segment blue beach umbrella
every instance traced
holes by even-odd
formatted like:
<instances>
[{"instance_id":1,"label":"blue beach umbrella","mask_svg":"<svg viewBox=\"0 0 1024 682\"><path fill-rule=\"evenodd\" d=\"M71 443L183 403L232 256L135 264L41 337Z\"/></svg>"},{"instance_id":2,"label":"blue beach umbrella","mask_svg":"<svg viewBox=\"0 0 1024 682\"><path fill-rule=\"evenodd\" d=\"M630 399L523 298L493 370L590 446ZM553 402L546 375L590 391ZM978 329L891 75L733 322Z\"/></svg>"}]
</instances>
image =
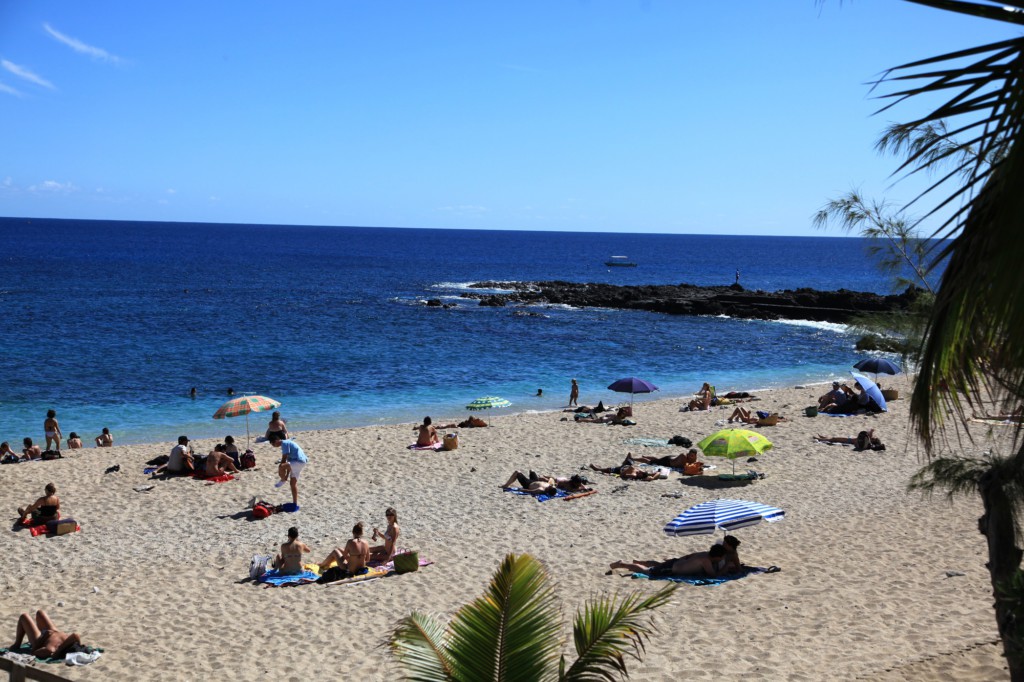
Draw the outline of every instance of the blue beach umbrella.
<instances>
[{"instance_id":1,"label":"blue beach umbrella","mask_svg":"<svg viewBox=\"0 0 1024 682\"><path fill-rule=\"evenodd\" d=\"M887 411L887 405L881 391L878 386L865 376L851 371L851 374L869 397L880 407L882 411Z\"/></svg>"},{"instance_id":2,"label":"blue beach umbrella","mask_svg":"<svg viewBox=\"0 0 1024 682\"><path fill-rule=\"evenodd\" d=\"M671 536L685 536L703 534L713 534L719 527L728 532L741 528L756 525L762 521L773 522L783 519L786 513L781 509L754 502L728 499L718 499L698 504L681 513L664 527L664 532Z\"/></svg>"},{"instance_id":3,"label":"blue beach umbrella","mask_svg":"<svg viewBox=\"0 0 1024 682\"><path fill-rule=\"evenodd\" d=\"M607 389L617 392L630 393L631 397L630 406L632 409L633 395L637 393L650 393L659 390L658 387L651 383L641 379L633 377L626 377L618 380L609 385Z\"/></svg>"},{"instance_id":4,"label":"blue beach umbrella","mask_svg":"<svg viewBox=\"0 0 1024 682\"><path fill-rule=\"evenodd\" d=\"M852 367L865 372L870 372L874 374L876 383L878 374L884 374L895 375L901 372L900 367L894 363L884 358L878 357L873 357L860 360Z\"/></svg>"}]
</instances>

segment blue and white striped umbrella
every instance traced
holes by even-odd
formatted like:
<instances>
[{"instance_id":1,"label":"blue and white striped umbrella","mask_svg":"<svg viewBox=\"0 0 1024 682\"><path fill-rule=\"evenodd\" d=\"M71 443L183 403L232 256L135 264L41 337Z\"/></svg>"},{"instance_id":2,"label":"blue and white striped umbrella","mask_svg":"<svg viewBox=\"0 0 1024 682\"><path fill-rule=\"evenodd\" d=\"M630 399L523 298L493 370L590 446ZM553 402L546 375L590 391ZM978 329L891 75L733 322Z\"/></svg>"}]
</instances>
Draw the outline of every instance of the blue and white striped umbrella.
<instances>
[{"instance_id":1,"label":"blue and white striped umbrella","mask_svg":"<svg viewBox=\"0 0 1024 682\"><path fill-rule=\"evenodd\" d=\"M703 534L712 534L720 527L727 532L757 524L763 521L774 522L784 518L785 512L781 509L754 502L726 499L718 499L698 504L683 512L664 527L664 531L671 536L685 536Z\"/></svg>"}]
</instances>

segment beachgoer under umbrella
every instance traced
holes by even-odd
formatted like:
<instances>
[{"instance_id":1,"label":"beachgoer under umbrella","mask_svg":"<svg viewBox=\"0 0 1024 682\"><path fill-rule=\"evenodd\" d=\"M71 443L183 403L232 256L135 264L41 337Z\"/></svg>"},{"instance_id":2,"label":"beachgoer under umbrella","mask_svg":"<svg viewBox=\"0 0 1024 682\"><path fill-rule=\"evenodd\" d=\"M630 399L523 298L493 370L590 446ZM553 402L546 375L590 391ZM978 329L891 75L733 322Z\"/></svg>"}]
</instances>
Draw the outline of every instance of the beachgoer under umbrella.
<instances>
[{"instance_id":1,"label":"beachgoer under umbrella","mask_svg":"<svg viewBox=\"0 0 1024 682\"><path fill-rule=\"evenodd\" d=\"M659 561L646 560L629 562L620 560L610 564L610 570L623 569L636 573L643 573L652 578L681 577L715 577L721 573L718 567L721 560L727 556L726 548L721 545L713 545L708 551L692 553L678 558Z\"/></svg>"}]
</instances>

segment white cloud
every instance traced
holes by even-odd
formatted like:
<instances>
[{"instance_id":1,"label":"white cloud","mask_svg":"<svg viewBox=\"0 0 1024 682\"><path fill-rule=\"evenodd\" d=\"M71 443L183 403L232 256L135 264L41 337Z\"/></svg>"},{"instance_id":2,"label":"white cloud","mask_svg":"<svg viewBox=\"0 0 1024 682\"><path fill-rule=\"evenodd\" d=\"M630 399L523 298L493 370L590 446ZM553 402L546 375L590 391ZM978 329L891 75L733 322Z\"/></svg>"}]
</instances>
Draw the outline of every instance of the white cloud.
<instances>
[{"instance_id":1,"label":"white cloud","mask_svg":"<svg viewBox=\"0 0 1024 682\"><path fill-rule=\"evenodd\" d=\"M77 190L77 188L72 182L62 183L51 180L47 180L41 183L29 186L28 190L32 192L45 192L49 193L64 192L72 192Z\"/></svg>"},{"instance_id":2,"label":"white cloud","mask_svg":"<svg viewBox=\"0 0 1024 682\"><path fill-rule=\"evenodd\" d=\"M210 196L209 199L210 202L218 202L220 201L220 197L218 196Z\"/></svg>"},{"instance_id":3,"label":"white cloud","mask_svg":"<svg viewBox=\"0 0 1024 682\"><path fill-rule=\"evenodd\" d=\"M6 93L15 96L20 97L23 95L19 91L11 87L6 85L7 84L0 83L0 92Z\"/></svg>"},{"instance_id":4,"label":"white cloud","mask_svg":"<svg viewBox=\"0 0 1024 682\"><path fill-rule=\"evenodd\" d=\"M54 85L48 81L24 67L13 63L5 59L0 59L0 65L9 72L19 77L43 87L53 90L56 89Z\"/></svg>"},{"instance_id":5,"label":"white cloud","mask_svg":"<svg viewBox=\"0 0 1024 682\"><path fill-rule=\"evenodd\" d=\"M166 193L170 195L173 195L177 193L177 190L172 188L170 188L166 190Z\"/></svg>"},{"instance_id":6,"label":"white cloud","mask_svg":"<svg viewBox=\"0 0 1024 682\"><path fill-rule=\"evenodd\" d=\"M60 32L51 27L48 23L44 23L43 26L47 33L56 40L64 44L79 53L87 55L97 60L104 61L115 64L120 64L124 61L119 57L112 54L101 48L89 45L81 41Z\"/></svg>"}]
</instances>

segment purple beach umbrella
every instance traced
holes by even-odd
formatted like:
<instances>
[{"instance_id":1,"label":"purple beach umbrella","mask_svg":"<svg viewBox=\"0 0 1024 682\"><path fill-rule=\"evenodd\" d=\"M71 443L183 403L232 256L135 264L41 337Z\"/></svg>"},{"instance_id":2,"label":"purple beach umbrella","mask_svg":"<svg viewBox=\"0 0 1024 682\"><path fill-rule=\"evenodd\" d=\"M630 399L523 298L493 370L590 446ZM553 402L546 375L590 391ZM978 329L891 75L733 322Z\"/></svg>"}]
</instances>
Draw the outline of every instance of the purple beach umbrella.
<instances>
[{"instance_id":1,"label":"purple beach umbrella","mask_svg":"<svg viewBox=\"0 0 1024 682\"><path fill-rule=\"evenodd\" d=\"M617 392L630 393L631 397L630 406L632 409L633 395L637 393L650 393L659 390L658 387L651 383L641 379L633 377L628 377L616 381L609 385L607 389Z\"/></svg>"}]
</instances>

